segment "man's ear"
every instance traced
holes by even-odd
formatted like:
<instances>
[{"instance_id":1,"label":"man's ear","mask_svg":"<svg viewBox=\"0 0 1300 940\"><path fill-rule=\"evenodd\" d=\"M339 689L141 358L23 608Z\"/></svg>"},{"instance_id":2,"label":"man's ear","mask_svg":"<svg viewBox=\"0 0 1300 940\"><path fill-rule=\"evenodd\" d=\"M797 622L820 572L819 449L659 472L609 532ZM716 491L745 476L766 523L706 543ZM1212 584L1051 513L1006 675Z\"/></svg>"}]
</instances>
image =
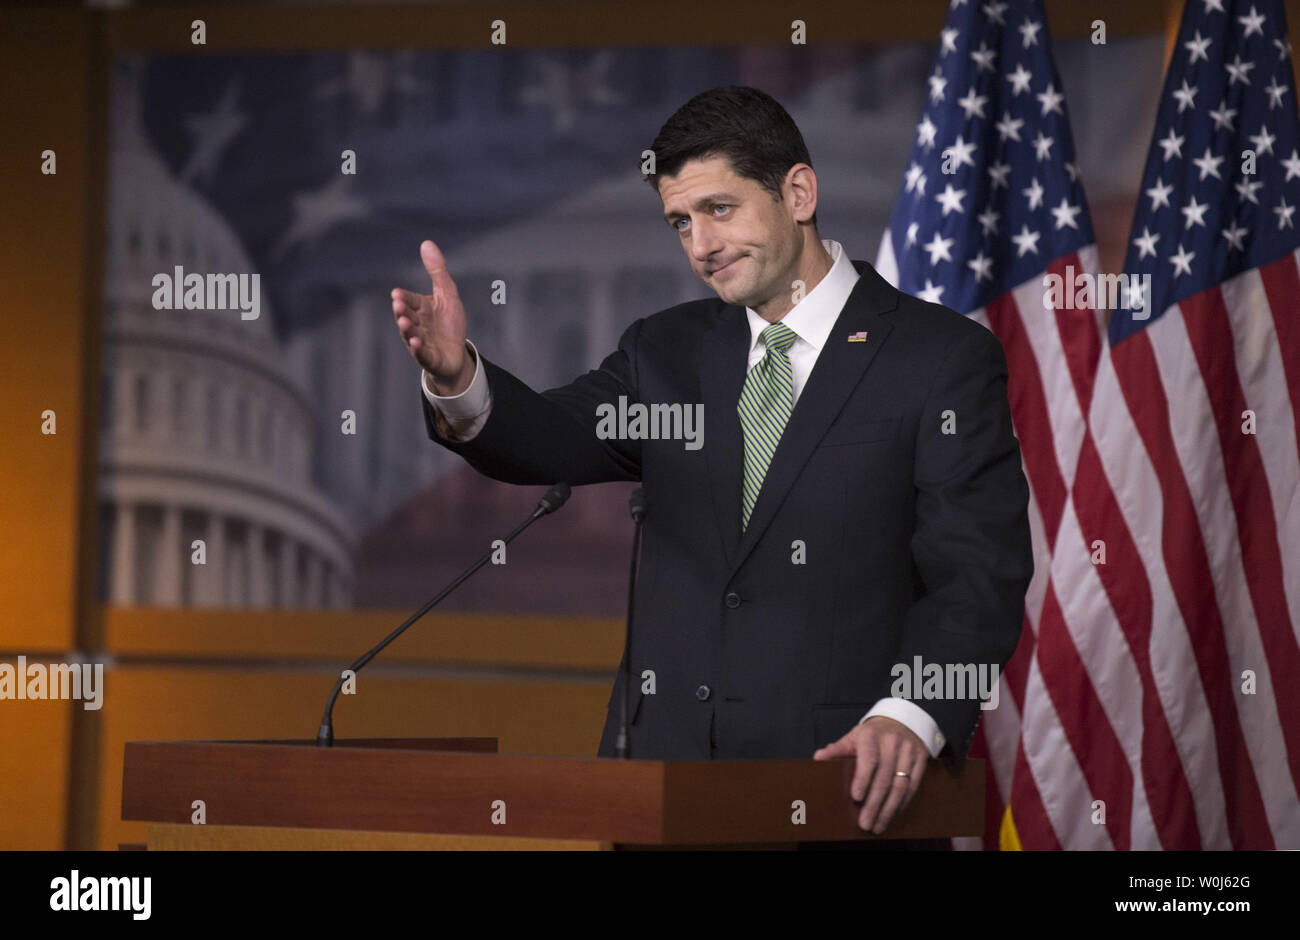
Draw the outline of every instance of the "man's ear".
<instances>
[{"instance_id":1,"label":"man's ear","mask_svg":"<svg viewBox=\"0 0 1300 940\"><path fill-rule=\"evenodd\" d=\"M816 212L818 196L818 183L815 172L809 164L797 162L787 173L783 189L784 197L789 200L794 220L801 223L810 221Z\"/></svg>"}]
</instances>

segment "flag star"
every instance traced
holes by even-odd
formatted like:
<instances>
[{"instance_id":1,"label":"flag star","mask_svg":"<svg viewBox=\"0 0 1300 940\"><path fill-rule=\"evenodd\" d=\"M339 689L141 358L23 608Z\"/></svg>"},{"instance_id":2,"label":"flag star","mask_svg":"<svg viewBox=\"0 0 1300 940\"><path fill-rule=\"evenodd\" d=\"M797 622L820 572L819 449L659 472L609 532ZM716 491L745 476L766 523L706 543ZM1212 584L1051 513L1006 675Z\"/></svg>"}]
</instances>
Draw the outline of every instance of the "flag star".
<instances>
[{"instance_id":1,"label":"flag star","mask_svg":"<svg viewBox=\"0 0 1300 940\"><path fill-rule=\"evenodd\" d=\"M917 295L919 299L933 303L939 303L944 287L940 285L936 286L927 278L924 290L919 291Z\"/></svg>"},{"instance_id":2,"label":"flag star","mask_svg":"<svg viewBox=\"0 0 1300 940\"><path fill-rule=\"evenodd\" d=\"M917 144L929 149L934 146L937 129L926 114L917 126Z\"/></svg>"},{"instance_id":3,"label":"flag star","mask_svg":"<svg viewBox=\"0 0 1300 940\"><path fill-rule=\"evenodd\" d=\"M1291 41L1275 38L1272 43L1279 49L1279 61L1282 61L1291 55L1292 51Z\"/></svg>"},{"instance_id":4,"label":"flag star","mask_svg":"<svg viewBox=\"0 0 1300 940\"><path fill-rule=\"evenodd\" d=\"M1020 143L1021 139L1019 134L1019 130L1026 122L1022 119L1012 119L1008 110L1004 112L1002 119L996 124L996 128L1002 141L1006 141L1009 138Z\"/></svg>"},{"instance_id":5,"label":"flag star","mask_svg":"<svg viewBox=\"0 0 1300 940\"><path fill-rule=\"evenodd\" d=\"M1222 5L1222 0L1204 0L1205 6L1205 13L1207 14L1213 11L1224 13L1225 11Z\"/></svg>"},{"instance_id":6,"label":"flag star","mask_svg":"<svg viewBox=\"0 0 1300 940\"><path fill-rule=\"evenodd\" d=\"M1072 161L1064 163L1064 167L1072 183L1077 181L1079 172L1076 163Z\"/></svg>"},{"instance_id":7,"label":"flag star","mask_svg":"<svg viewBox=\"0 0 1300 940\"><path fill-rule=\"evenodd\" d=\"M996 1L984 5L980 8L988 16L990 20L999 25L1005 25L1005 21L1002 16L1008 8L1008 4L1004 2L997 2Z\"/></svg>"},{"instance_id":8,"label":"flag star","mask_svg":"<svg viewBox=\"0 0 1300 940\"><path fill-rule=\"evenodd\" d=\"M909 247L917 242L917 237L919 229L919 223L914 221L908 225L905 238L905 247Z\"/></svg>"},{"instance_id":9,"label":"flag star","mask_svg":"<svg viewBox=\"0 0 1300 940\"><path fill-rule=\"evenodd\" d=\"M1172 207L1169 198L1169 194L1173 192L1173 187L1163 183L1163 180L1158 178L1155 187L1146 190L1145 194L1149 196L1152 200L1151 211L1154 211L1162 205Z\"/></svg>"},{"instance_id":10,"label":"flag star","mask_svg":"<svg viewBox=\"0 0 1300 940\"><path fill-rule=\"evenodd\" d=\"M1230 228L1223 229L1221 233L1224 238L1228 240L1232 248L1238 251L1245 251L1243 236L1249 231L1243 227L1239 227L1233 222Z\"/></svg>"},{"instance_id":11,"label":"flag star","mask_svg":"<svg viewBox=\"0 0 1300 940\"><path fill-rule=\"evenodd\" d=\"M970 120L975 116L981 118L985 117L983 109L985 104L988 100L988 96L976 95L976 88L972 86L965 97L958 99L957 103L965 112L966 119Z\"/></svg>"},{"instance_id":12,"label":"flag star","mask_svg":"<svg viewBox=\"0 0 1300 940\"><path fill-rule=\"evenodd\" d=\"M991 50L987 48L986 44L982 41L978 50L974 50L970 52L971 59L975 61L977 65L977 71L994 71L994 67L993 63L996 56L996 50Z\"/></svg>"},{"instance_id":13,"label":"flag star","mask_svg":"<svg viewBox=\"0 0 1300 940\"><path fill-rule=\"evenodd\" d=\"M1209 207L1209 203L1198 203L1195 196L1190 196L1188 206L1184 207L1179 210L1186 218L1185 229L1189 229L1194 225L1205 225L1203 217Z\"/></svg>"},{"instance_id":14,"label":"flag star","mask_svg":"<svg viewBox=\"0 0 1300 940\"><path fill-rule=\"evenodd\" d=\"M1018 250L1018 257L1023 257L1026 253L1031 253L1037 254L1037 242L1041 235L1039 232L1029 232L1027 225L1022 225L1022 229L1020 234L1011 236L1012 240L1016 245Z\"/></svg>"},{"instance_id":15,"label":"flag star","mask_svg":"<svg viewBox=\"0 0 1300 940\"><path fill-rule=\"evenodd\" d=\"M909 165L905 175L905 192L911 192L915 187L917 182L923 175L922 168L914 162Z\"/></svg>"},{"instance_id":16,"label":"flag star","mask_svg":"<svg viewBox=\"0 0 1300 940\"><path fill-rule=\"evenodd\" d=\"M1177 277L1184 273L1191 275L1191 261L1195 256L1195 252L1187 252L1185 248L1180 245L1178 253L1168 259L1174 266L1174 277Z\"/></svg>"},{"instance_id":17,"label":"flag star","mask_svg":"<svg viewBox=\"0 0 1300 940\"><path fill-rule=\"evenodd\" d=\"M941 56L945 55L949 52L956 52L956 40L959 35L959 30L954 28L949 29L945 29L941 31Z\"/></svg>"},{"instance_id":18,"label":"flag star","mask_svg":"<svg viewBox=\"0 0 1300 940\"><path fill-rule=\"evenodd\" d=\"M1052 83L1049 83L1045 92L1035 95L1042 105L1042 109L1041 116L1045 116L1052 112L1064 115L1063 110L1060 105L1064 98L1063 94L1056 92Z\"/></svg>"},{"instance_id":19,"label":"flag star","mask_svg":"<svg viewBox=\"0 0 1300 940\"><path fill-rule=\"evenodd\" d=\"M1139 248L1139 261L1146 257L1149 253L1152 257L1157 257L1157 253L1155 248L1156 242L1162 237L1157 233L1151 233L1148 228L1144 225L1143 235L1137 238L1133 239L1133 243Z\"/></svg>"},{"instance_id":20,"label":"flag star","mask_svg":"<svg viewBox=\"0 0 1300 940\"><path fill-rule=\"evenodd\" d=\"M1082 212L1082 207L1069 205L1067 197L1063 197L1059 206L1049 210L1056 219L1056 229L1059 230L1067 226L1079 230L1075 217Z\"/></svg>"},{"instance_id":21,"label":"flag star","mask_svg":"<svg viewBox=\"0 0 1300 940\"><path fill-rule=\"evenodd\" d=\"M929 77L930 95L931 101L936 103L944 100L945 96L944 91L947 84L947 79L942 76L940 69L936 67L935 73Z\"/></svg>"},{"instance_id":22,"label":"flag star","mask_svg":"<svg viewBox=\"0 0 1300 940\"><path fill-rule=\"evenodd\" d=\"M1186 138L1180 135L1175 135L1173 127L1171 127L1167 138L1156 141L1164 150L1163 160L1166 162L1175 156L1182 159L1181 147Z\"/></svg>"},{"instance_id":23,"label":"flag star","mask_svg":"<svg viewBox=\"0 0 1300 940\"><path fill-rule=\"evenodd\" d=\"M1259 205L1259 201L1256 195L1256 191L1264 187L1263 182L1253 182L1243 179L1233 185L1241 199Z\"/></svg>"},{"instance_id":24,"label":"flag star","mask_svg":"<svg viewBox=\"0 0 1300 940\"><path fill-rule=\"evenodd\" d=\"M1281 96L1289 89L1284 85L1278 85L1275 77L1270 80L1270 85L1264 89L1269 96L1269 110L1282 105Z\"/></svg>"},{"instance_id":25,"label":"flag star","mask_svg":"<svg viewBox=\"0 0 1300 940\"><path fill-rule=\"evenodd\" d=\"M1285 201L1284 197L1280 197L1280 204L1272 210L1278 217L1278 229L1289 228L1294 228L1291 218L1297 207L1295 206L1288 206Z\"/></svg>"},{"instance_id":26,"label":"flag star","mask_svg":"<svg viewBox=\"0 0 1300 940\"><path fill-rule=\"evenodd\" d=\"M1294 177L1300 177L1300 153L1294 147L1290 158L1279 162L1286 168L1286 176L1284 182L1288 182Z\"/></svg>"},{"instance_id":27,"label":"flag star","mask_svg":"<svg viewBox=\"0 0 1300 940\"><path fill-rule=\"evenodd\" d=\"M1005 77L1012 83L1012 97L1018 96L1022 92L1026 93L1030 91L1030 83L1032 79L1032 73L1024 68L1023 64L1018 63L1015 72L1007 73Z\"/></svg>"},{"instance_id":28,"label":"flag star","mask_svg":"<svg viewBox=\"0 0 1300 940\"><path fill-rule=\"evenodd\" d=\"M1126 290L1128 301L1128 307L1132 310L1145 310L1149 309L1147 293L1144 291L1143 283L1140 278L1134 276L1129 282Z\"/></svg>"},{"instance_id":29,"label":"flag star","mask_svg":"<svg viewBox=\"0 0 1300 940\"><path fill-rule=\"evenodd\" d=\"M1261 124L1260 135L1248 135L1248 139L1254 144L1257 154L1273 154L1272 144L1277 140L1276 136L1269 134L1266 127Z\"/></svg>"},{"instance_id":30,"label":"flag star","mask_svg":"<svg viewBox=\"0 0 1300 940\"><path fill-rule=\"evenodd\" d=\"M945 218L952 211L964 213L962 201L966 194L965 190L955 190L950 182L942 193L938 194L934 197L942 206L942 214Z\"/></svg>"},{"instance_id":31,"label":"flag star","mask_svg":"<svg viewBox=\"0 0 1300 940\"><path fill-rule=\"evenodd\" d=\"M1212 41L1210 38L1202 38L1197 30L1193 40L1183 43L1184 47L1190 50L1191 54L1188 65L1194 64L1200 59L1204 59L1208 62L1209 60L1207 51Z\"/></svg>"},{"instance_id":32,"label":"flag star","mask_svg":"<svg viewBox=\"0 0 1300 940\"><path fill-rule=\"evenodd\" d=\"M1051 148L1054 142L1054 138L1046 137L1040 131L1034 141L1032 142L1036 152L1036 156L1039 161L1046 159L1050 156Z\"/></svg>"},{"instance_id":33,"label":"flag star","mask_svg":"<svg viewBox=\"0 0 1300 940\"><path fill-rule=\"evenodd\" d=\"M1182 88L1173 92L1175 99L1179 101L1178 113L1180 114L1187 108L1193 108L1195 95L1198 89L1189 87L1185 78L1182 83Z\"/></svg>"},{"instance_id":34,"label":"flag star","mask_svg":"<svg viewBox=\"0 0 1300 940\"><path fill-rule=\"evenodd\" d=\"M917 178L915 185L915 192L919 195L923 195L925 192L925 188L929 178L923 173Z\"/></svg>"},{"instance_id":35,"label":"flag star","mask_svg":"<svg viewBox=\"0 0 1300 940\"><path fill-rule=\"evenodd\" d=\"M975 257L966 262L968 267L975 272L977 283L986 278L992 281L992 269L993 259L985 256L982 250L977 253Z\"/></svg>"},{"instance_id":36,"label":"flag star","mask_svg":"<svg viewBox=\"0 0 1300 940\"><path fill-rule=\"evenodd\" d=\"M950 156L954 161L954 168L964 165L976 166L972 157L977 145L973 143L965 143L962 135L958 135L953 145L944 152L945 156Z\"/></svg>"},{"instance_id":37,"label":"flag star","mask_svg":"<svg viewBox=\"0 0 1300 940\"><path fill-rule=\"evenodd\" d=\"M1000 217L999 213L995 212L990 206L986 211L976 217L982 228L985 236L997 235L997 221Z\"/></svg>"},{"instance_id":38,"label":"flag star","mask_svg":"<svg viewBox=\"0 0 1300 940\"><path fill-rule=\"evenodd\" d=\"M1215 130L1226 129L1231 133L1234 129L1232 123L1233 117L1237 114L1237 110L1227 108L1226 103L1226 99L1222 99L1218 109L1210 111L1209 115L1215 124Z\"/></svg>"},{"instance_id":39,"label":"flag star","mask_svg":"<svg viewBox=\"0 0 1300 940\"><path fill-rule=\"evenodd\" d=\"M1042 27L1041 21L1031 21L1026 17L1025 22L1018 28L1023 38L1023 48L1028 49L1032 45L1037 45L1037 33Z\"/></svg>"},{"instance_id":40,"label":"flag star","mask_svg":"<svg viewBox=\"0 0 1300 940\"><path fill-rule=\"evenodd\" d=\"M953 238L943 239L937 231L932 240L921 247L930 253L930 265L935 265L941 260L951 261L952 257L949 250L955 241Z\"/></svg>"},{"instance_id":41,"label":"flag star","mask_svg":"<svg viewBox=\"0 0 1300 940\"><path fill-rule=\"evenodd\" d=\"M1229 75L1229 87L1239 81L1246 85L1250 85L1248 74L1249 70L1256 66L1253 62L1242 63L1239 53L1234 56L1234 63L1225 63L1225 69Z\"/></svg>"},{"instance_id":42,"label":"flag star","mask_svg":"<svg viewBox=\"0 0 1300 940\"><path fill-rule=\"evenodd\" d=\"M1012 168L1009 164L999 162L991 165L987 168L991 181L991 188L995 190L1000 186L1005 188L1008 187L1008 175Z\"/></svg>"},{"instance_id":43,"label":"flag star","mask_svg":"<svg viewBox=\"0 0 1300 940\"><path fill-rule=\"evenodd\" d=\"M1208 175L1212 175L1217 179L1222 179L1218 170L1218 166L1224 161L1225 157L1213 157L1210 152L1210 148L1207 145L1204 155L1200 158L1195 159L1191 162L1198 167L1200 171L1199 181L1204 181Z\"/></svg>"},{"instance_id":44,"label":"flag star","mask_svg":"<svg viewBox=\"0 0 1300 940\"><path fill-rule=\"evenodd\" d=\"M1267 18L1257 13L1255 6L1253 4L1248 15L1236 17L1238 21L1246 28L1242 38L1247 38L1256 32L1263 36L1262 26Z\"/></svg>"},{"instance_id":45,"label":"flag star","mask_svg":"<svg viewBox=\"0 0 1300 940\"><path fill-rule=\"evenodd\" d=\"M1031 186L1022 190L1023 194L1029 197L1029 208L1031 211L1039 208L1043 205L1044 190L1035 176L1031 182Z\"/></svg>"}]
</instances>

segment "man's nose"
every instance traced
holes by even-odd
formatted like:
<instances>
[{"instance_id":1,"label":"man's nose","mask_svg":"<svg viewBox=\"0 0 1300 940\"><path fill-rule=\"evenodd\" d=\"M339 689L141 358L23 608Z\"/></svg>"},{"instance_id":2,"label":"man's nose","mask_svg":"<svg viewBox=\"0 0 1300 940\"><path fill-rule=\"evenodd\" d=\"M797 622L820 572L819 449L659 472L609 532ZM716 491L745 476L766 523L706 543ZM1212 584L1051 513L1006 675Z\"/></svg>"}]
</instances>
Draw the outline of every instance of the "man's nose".
<instances>
[{"instance_id":1,"label":"man's nose","mask_svg":"<svg viewBox=\"0 0 1300 940\"><path fill-rule=\"evenodd\" d=\"M714 230L711 224L705 221L693 221L691 231L691 255L697 261L704 262L717 253L722 246L722 242Z\"/></svg>"}]
</instances>

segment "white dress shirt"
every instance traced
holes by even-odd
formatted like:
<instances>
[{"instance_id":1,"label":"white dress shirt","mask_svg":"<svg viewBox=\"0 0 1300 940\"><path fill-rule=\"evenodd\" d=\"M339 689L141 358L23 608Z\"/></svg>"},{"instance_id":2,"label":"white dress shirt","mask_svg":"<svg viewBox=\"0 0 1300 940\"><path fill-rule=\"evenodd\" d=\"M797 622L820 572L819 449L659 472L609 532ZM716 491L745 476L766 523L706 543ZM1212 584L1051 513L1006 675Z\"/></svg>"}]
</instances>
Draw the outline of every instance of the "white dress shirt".
<instances>
[{"instance_id":1,"label":"white dress shirt","mask_svg":"<svg viewBox=\"0 0 1300 940\"><path fill-rule=\"evenodd\" d=\"M829 271L780 321L798 336L787 351L792 370L793 402L797 401L821 351L853 288L860 276L838 242L823 238L822 243L834 262ZM486 422L492 406L492 397L474 345L467 340L476 365L471 384L457 396L438 396L427 383L427 374L422 372L421 387L426 398L450 429L449 439L464 441L474 438ZM902 698L886 697L877 702L858 723L876 716L884 716L902 723L919 737L933 757L937 757L946 740L931 716L917 704ZM760 362L766 351L759 339L761 331L770 324L751 308L745 307L751 335L747 370Z\"/></svg>"}]
</instances>

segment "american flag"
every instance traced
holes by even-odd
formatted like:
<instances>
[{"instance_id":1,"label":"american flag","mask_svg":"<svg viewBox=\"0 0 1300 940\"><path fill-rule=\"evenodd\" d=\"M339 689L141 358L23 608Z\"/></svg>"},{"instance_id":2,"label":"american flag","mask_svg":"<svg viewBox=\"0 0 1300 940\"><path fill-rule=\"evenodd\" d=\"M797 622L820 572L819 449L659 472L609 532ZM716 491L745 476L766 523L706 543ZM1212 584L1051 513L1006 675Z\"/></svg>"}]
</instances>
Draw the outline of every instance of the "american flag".
<instances>
[{"instance_id":1,"label":"american flag","mask_svg":"<svg viewBox=\"0 0 1300 940\"><path fill-rule=\"evenodd\" d=\"M1008 355L1010 401L1030 485L1036 571L1028 593L1021 645L1003 673L1000 705L986 714L972 753L989 757L987 848L1170 849L1300 847L1300 804L1295 793L1300 724L1297 695L1274 691L1297 673L1296 600L1300 595L1296 399L1300 285L1288 206L1300 203L1291 63L1279 4L1210 0L1189 6L1167 80L1125 273L1113 318L1090 297L1046 296L1046 278L1096 274L1097 256L1041 4L953 1L948 14L925 113L878 267L904 290L948 305L994 330ZM1255 175L1241 175L1241 151L1256 152ZM1145 292L1127 275L1152 275Z\"/></svg>"}]
</instances>

